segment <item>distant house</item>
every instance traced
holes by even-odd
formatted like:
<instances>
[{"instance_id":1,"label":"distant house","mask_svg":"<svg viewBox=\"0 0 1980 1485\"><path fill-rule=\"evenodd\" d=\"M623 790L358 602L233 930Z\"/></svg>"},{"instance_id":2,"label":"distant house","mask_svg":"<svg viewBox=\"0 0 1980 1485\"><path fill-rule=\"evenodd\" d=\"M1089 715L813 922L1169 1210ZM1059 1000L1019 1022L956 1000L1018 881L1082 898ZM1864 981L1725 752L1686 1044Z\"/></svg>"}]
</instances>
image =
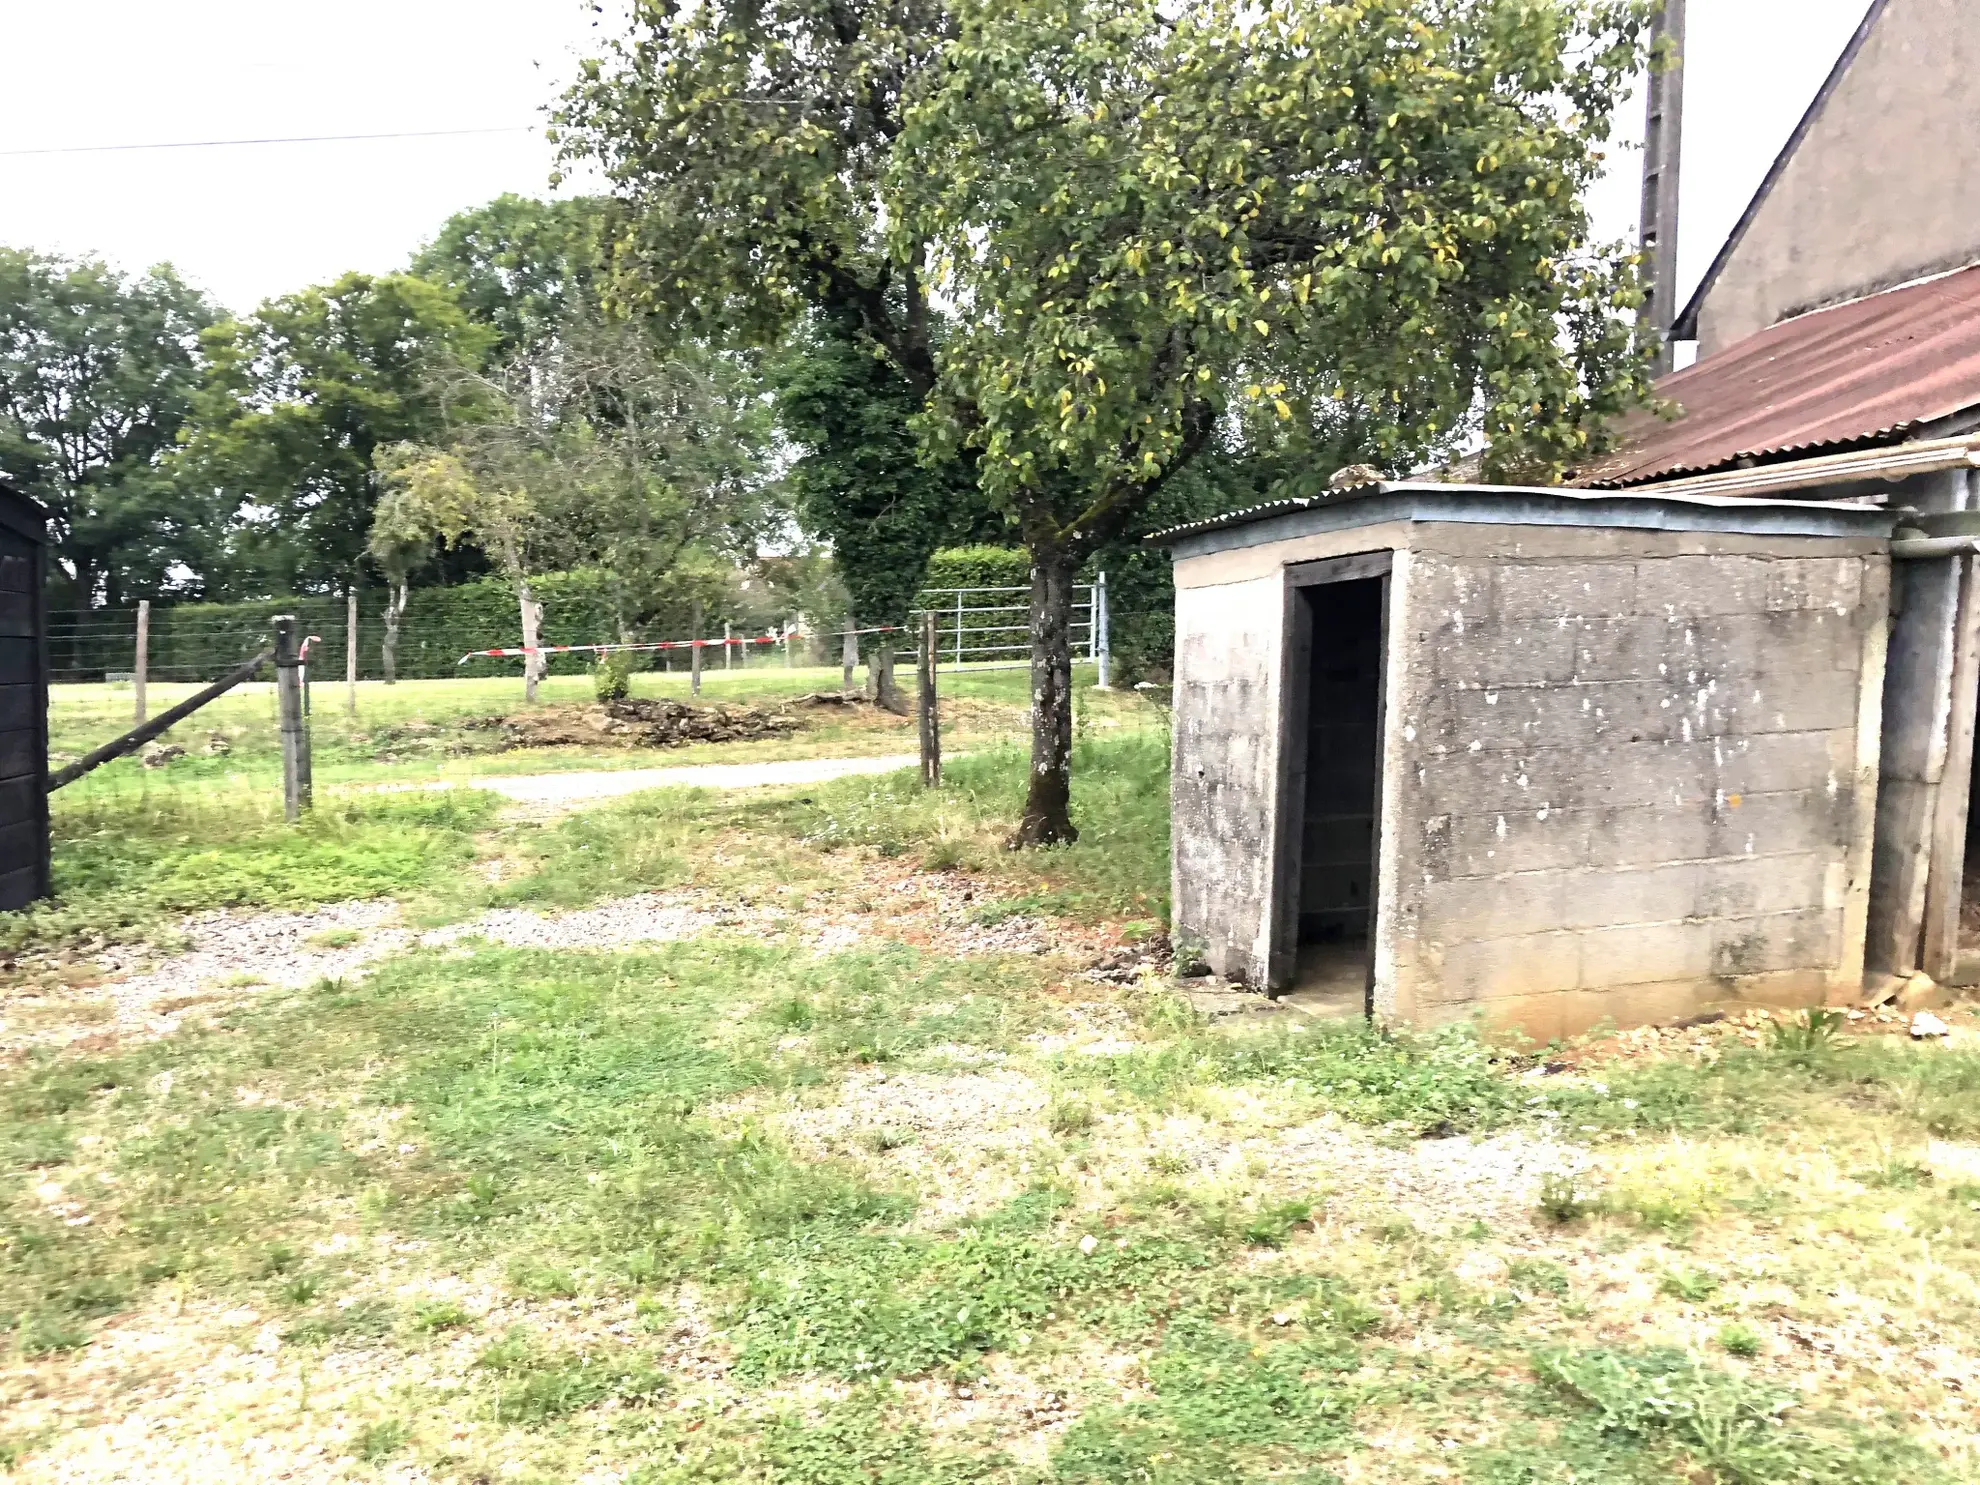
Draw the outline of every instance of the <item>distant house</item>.
<instances>
[{"instance_id":1,"label":"distant house","mask_svg":"<svg viewBox=\"0 0 1980 1485\"><path fill-rule=\"evenodd\" d=\"M1697 341L1700 359L1712 357L1786 319L1980 261L1980 16L1972 0L1874 0L1856 32L1677 322L1676 339Z\"/></svg>"}]
</instances>

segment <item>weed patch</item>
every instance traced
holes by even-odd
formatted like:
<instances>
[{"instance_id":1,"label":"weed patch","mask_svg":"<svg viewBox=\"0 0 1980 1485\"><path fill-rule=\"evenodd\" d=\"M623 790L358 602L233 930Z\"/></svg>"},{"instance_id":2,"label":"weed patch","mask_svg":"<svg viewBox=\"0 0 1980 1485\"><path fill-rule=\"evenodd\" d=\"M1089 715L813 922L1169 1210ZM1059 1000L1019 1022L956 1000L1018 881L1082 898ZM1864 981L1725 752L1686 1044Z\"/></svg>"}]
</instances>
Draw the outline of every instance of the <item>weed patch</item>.
<instances>
[{"instance_id":1,"label":"weed patch","mask_svg":"<svg viewBox=\"0 0 1980 1485\"><path fill-rule=\"evenodd\" d=\"M1711 1368L1683 1353L1669 1350L1572 1352L1555 1350L1537 1355L1534 1366L1542 1378L1591 1408L1601 1432L1649 1447L1670 1446L1715 1478L1731 1485L1773 1485L1818 1480L1839 1485L1873 1485L1897 1477L1923 1481L1944 1478L1937 1461L1901 1440L1845 1432L1824 1437L1791 1421L1799 1396Z\"/></svg>"},{"instance_id":2,"label":"weed patch","mask_svg":"<svg viewBox=\"0 0 1980 1485\"><path fill-rule=\"evenodd\" d=\"M235 791L209 794L163 789L86 793L71 801L57 794L53 824L55 899L22 912L0 916L0 949L18 949L81 939L117 940L141 937L174 915L225 907L294 907L409 892L439 883L473 859L472 837L492 820L498 798L468 789L406 796L360 796L326 801L296 826L281 820L279 791L269 798Z\"/></svg>"}]
</instances>

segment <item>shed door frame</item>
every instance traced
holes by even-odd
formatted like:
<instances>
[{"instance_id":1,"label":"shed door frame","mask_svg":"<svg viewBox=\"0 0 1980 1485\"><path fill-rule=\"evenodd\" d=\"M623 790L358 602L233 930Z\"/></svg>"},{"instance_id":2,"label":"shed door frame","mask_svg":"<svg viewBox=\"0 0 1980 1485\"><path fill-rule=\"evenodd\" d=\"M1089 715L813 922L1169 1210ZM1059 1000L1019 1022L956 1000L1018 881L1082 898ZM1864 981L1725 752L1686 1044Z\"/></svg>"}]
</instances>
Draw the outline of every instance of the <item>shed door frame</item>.
<instances>
[{"instance_id":1,"label":"shed door frame","mask_svg":"<svg viewBox=\"0 0 1980 1485\"><path fill-rule=\"evenodd\" d=\"M1386 722L1394 549L1381 550L1288 565L1284 570L1278 805L1267 974L1269 990L1284 990L1293 984L1297 971L1307 754L1313 636L1311 610L1299 594L1303 588L1373 579L1381 582L1376 708L1374 826L1370 860L1369 959L1366 1012L1372 1015L1382 876L1381 840L1385 803Z\"/></svg>"}]
</instances>

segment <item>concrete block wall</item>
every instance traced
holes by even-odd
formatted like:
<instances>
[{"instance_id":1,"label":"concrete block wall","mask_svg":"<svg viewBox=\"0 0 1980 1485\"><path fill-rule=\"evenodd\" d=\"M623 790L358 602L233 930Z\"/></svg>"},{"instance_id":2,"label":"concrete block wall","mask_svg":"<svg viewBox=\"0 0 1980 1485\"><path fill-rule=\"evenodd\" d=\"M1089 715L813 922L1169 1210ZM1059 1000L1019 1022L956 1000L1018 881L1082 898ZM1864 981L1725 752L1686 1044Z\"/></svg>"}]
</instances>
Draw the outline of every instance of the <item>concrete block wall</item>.
<instances>
[{"instance_id":1,"label":"concrete block wall","mask_svg":"<svg viewBox=\"0 0 1980 1485\"><path fill-rule=\"evenodd\" d=\"M1613 1024L1669 1020L1725 1003L1809 1004L1855 992L1861 982L1889 575L1873 541L1423 524L1398 560L1388 766L1402 785L1391 790L1377 1011L1421 1023L1483 1015L1542 1039Z\"/></svg>"}]
</instances>

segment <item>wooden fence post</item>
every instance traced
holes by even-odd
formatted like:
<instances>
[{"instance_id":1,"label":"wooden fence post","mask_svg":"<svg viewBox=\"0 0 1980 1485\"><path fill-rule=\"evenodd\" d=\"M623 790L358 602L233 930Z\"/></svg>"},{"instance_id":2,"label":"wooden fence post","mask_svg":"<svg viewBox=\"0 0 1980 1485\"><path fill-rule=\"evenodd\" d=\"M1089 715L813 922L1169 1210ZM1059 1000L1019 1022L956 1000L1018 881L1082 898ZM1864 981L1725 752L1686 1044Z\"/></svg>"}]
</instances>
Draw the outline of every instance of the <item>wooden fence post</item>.
<instances>
[{"instance_id":1,"label":"wooden fence post","mask_svg":"<svg viewBox=\"0 0 1980 1485\"><path fill-rule=\"evenodd\" d=\"M725 621L723 639L725 670L732 670L734 666L735 651L734 650L732 626L730 622Z\"/></svg>"},{"instance_id":2,"label":"wooden fence post","mask_svg":"<svg viewBox=\"0 0 1980 1485\"><path fill-rule=\"evenodd\" d=\"M846 622L842 646L842 692L849 693L853 690L854 674L858 658L858 650L855 625L855 621L850 615Z\"/></svg>"},{"instance_id":3,"label":"wooden fence post","mask_svg":"<svg viewBox=\"0 0 1980 1485\"><path fill-rule=\"evenodd\" d=\"M148 646L150 620L150 601L141 599L138 605L133 677L134 697L134 724L142 725L147 717Z\"/></svg>"},{"instance_id":4,"label":"wooden fence post","mask_svg":"<svg viewBox=\"0 0 1980 1485\"><path fill-rule=\"evenodd\" d=\"M703 611L701 602L697 600L691 604L691 637L692 647L690 652L691 670L691 695L698 697L701 690L703 662L703 647L701 643L703 624Z\"/></svg>"},{"instance_id":5,"label":"wooden fence post","mask_svg":"<svg viewBox=\"0 0 1980 1485\"><path fill-rule=\"evenodd\" d=\"M354 587L347 596L347 646L346 669L347 693L347 712L354 719L357 715L358 644L358 597Z\"/></svg>"},{"instance_id":6,"label":"wooden fence post","mask_svg":"<svg viewBox=\"0 0 1980 1485\"><path fill-rule=\"evenodd\" d=\"M921 777L925 788L939 788L941 781L941 762L938 703L936 690L938 633L936 616L931 612L925 614L921 644L918 706L920 729Z\"/></svg>"},{"instance_id":7,"label":"wooden fence post","mask_svg":"<svg viewBox=\"0 0 1980 1485\"><path fill-rule=\"evenodd\" d=\"M284 782L284 811L287 821L294 823L313 805L309 730L303 715L300 666L296 641L296 620L289 615L275 618L275 658Z\"/></svg>"}]
</instances>

